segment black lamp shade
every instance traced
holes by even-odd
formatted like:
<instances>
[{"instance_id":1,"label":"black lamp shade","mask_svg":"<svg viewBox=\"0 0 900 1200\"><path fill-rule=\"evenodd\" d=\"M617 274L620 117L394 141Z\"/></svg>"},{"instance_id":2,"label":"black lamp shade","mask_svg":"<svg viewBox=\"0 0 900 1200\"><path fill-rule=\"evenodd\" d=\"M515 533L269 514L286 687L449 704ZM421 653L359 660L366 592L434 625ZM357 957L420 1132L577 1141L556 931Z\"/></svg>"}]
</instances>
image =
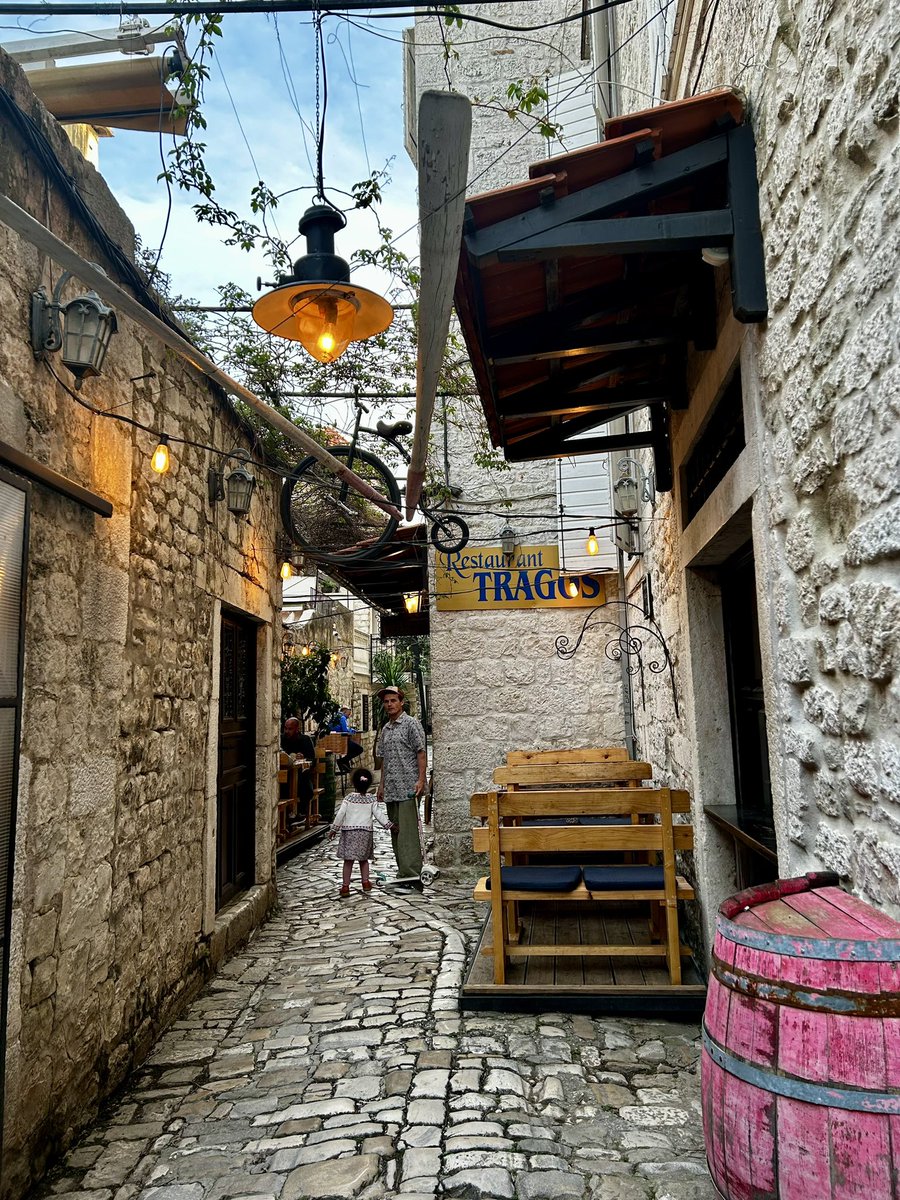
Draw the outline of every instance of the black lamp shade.
<instances>
[{"instance_id":1,"label":"black lamp shade","mask_svg":"<svg viewBox=\"0 0 900 1200\"><path fill-rule=\"evenodd\" d=\"M75 376L79 385L84 378L98 376L101 372L112 335L117 331L117 318L112 309L106 306L95 292L89 292L72 300L61 309L63 328L61 354L62 361Z\"/></svg>"}]
</instances>

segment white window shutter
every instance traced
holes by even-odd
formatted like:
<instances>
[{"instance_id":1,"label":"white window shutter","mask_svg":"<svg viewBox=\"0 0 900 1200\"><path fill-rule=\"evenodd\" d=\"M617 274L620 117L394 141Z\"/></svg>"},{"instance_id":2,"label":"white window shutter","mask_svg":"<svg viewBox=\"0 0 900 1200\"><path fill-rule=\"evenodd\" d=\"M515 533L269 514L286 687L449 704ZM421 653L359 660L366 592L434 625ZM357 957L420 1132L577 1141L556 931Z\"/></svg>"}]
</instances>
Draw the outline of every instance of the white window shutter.
<instances>
[{"instance_id":1,"label":"white window shutter","mask_svg":"<svg viewBox=\"0 0 900 1200\"><path fill-rule=\"evenodd\" d=\"M594 104L594 90L590 68L583 71L569 70L550 79L548 89L548 116L550 121L562 126L561 138L550 139L548 154L553 156L594 144L600 139L600 127Z\"/></svg>"}]
</instances>

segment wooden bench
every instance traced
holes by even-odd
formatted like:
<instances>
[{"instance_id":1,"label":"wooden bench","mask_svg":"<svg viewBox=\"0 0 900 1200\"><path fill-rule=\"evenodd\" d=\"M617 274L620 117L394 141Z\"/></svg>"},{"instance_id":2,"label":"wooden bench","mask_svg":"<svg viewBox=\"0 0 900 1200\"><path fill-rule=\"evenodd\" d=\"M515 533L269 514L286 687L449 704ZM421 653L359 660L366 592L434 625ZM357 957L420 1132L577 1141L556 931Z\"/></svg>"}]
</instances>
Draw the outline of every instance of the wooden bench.
<instances>
[{"instance_id":1,"label":"wooden bench","mask_svg":"<svg viewBox=\"0 0 900 1200\"><path fill-rule=\"evenodd\" d=\"M665 788L641 788L625 786L479 793L471 797L471 816L488 820L486 827L473 829L473 849L489 855L489 875L478 881L473 898L492 904L494 983L505 983L507 958L537 955L664 956L672 984L681 983L681 957L690 953L679 939L677 901L695 898L692 887L676 873L675 852L693 849L693 827L672 822L672 814L690 812L689 794ZM660 906L666 937L662 945L521 945L514 904L523 900L531 902L638 900ZM501 856L553 854L572 851L587 854L599 852L657 852L662 858L662 866L644 863L609 866L501 866ZM526 818L577 818L590 824L518 825L506 822ZM593 823L611 817L616 823ZM633 823L653 817L653 823Z\"/></svg>"}]
</instances>

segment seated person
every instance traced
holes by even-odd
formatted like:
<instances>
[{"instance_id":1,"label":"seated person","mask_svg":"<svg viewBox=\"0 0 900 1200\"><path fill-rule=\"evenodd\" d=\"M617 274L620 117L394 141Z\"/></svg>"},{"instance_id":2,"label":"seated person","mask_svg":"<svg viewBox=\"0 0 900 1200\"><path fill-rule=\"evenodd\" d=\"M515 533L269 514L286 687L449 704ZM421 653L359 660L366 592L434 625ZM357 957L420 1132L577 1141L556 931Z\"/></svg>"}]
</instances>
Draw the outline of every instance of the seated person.
<instances>
[{"instance_id":1,"label":"seated person","mask_svg":"<svg viewBox=\"0 0 900 1200\"><path fill-rule=\"evenodd\" d=\"M301 732L299 719L292 717L285 720L281 741L281 750L290 755L298 755L310 762L310 767L300 773L298 780L297 796L301 807L308 812L309 803L313 795L313 767L316 755L314 740L308 735Z\"/></svg>"},{"instance_id":2,"label":"seated person","mask_svg":"<svg viewBox=\"0 0 900 1200\"><path fill-rule=\"evenodd\" d=\"M332 720L329 727L331 731L348 736L348 746L346 754L337 760L340 768L345 771L350 769L351 761L363 753L363 746L351 736L359 731L349 725L349 720L352 710L350 706L345 705L340 708L339 712Z\"/></svg>"}]
</instances>

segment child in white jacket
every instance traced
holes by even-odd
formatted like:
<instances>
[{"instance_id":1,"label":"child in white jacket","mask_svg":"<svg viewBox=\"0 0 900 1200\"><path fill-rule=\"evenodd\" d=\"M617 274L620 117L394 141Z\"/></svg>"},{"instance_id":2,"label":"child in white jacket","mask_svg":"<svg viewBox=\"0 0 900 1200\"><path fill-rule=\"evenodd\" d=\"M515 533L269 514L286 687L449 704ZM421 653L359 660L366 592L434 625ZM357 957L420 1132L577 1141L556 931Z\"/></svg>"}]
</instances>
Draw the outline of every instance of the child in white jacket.
<instances>
[{"instance_id":1,"label":"child in white jacket","mask_svg":"<svg viewBox=\"0 0 900 1200\"><path fill-rule=\"evenodd\" d=\"M343 876L339 896L344 899L349 896L353 861L359 861L362 889L367 892L372 889L369 873L369 862L373 853L373 819L386 829L394 828L383 808L368 791L373 781L373 774L363 767L352 772L351 781L354 790L345 796L336 814L329 833L330 839L340 834L336 856L343 861Z\"/></svg>"}]
</instances>

